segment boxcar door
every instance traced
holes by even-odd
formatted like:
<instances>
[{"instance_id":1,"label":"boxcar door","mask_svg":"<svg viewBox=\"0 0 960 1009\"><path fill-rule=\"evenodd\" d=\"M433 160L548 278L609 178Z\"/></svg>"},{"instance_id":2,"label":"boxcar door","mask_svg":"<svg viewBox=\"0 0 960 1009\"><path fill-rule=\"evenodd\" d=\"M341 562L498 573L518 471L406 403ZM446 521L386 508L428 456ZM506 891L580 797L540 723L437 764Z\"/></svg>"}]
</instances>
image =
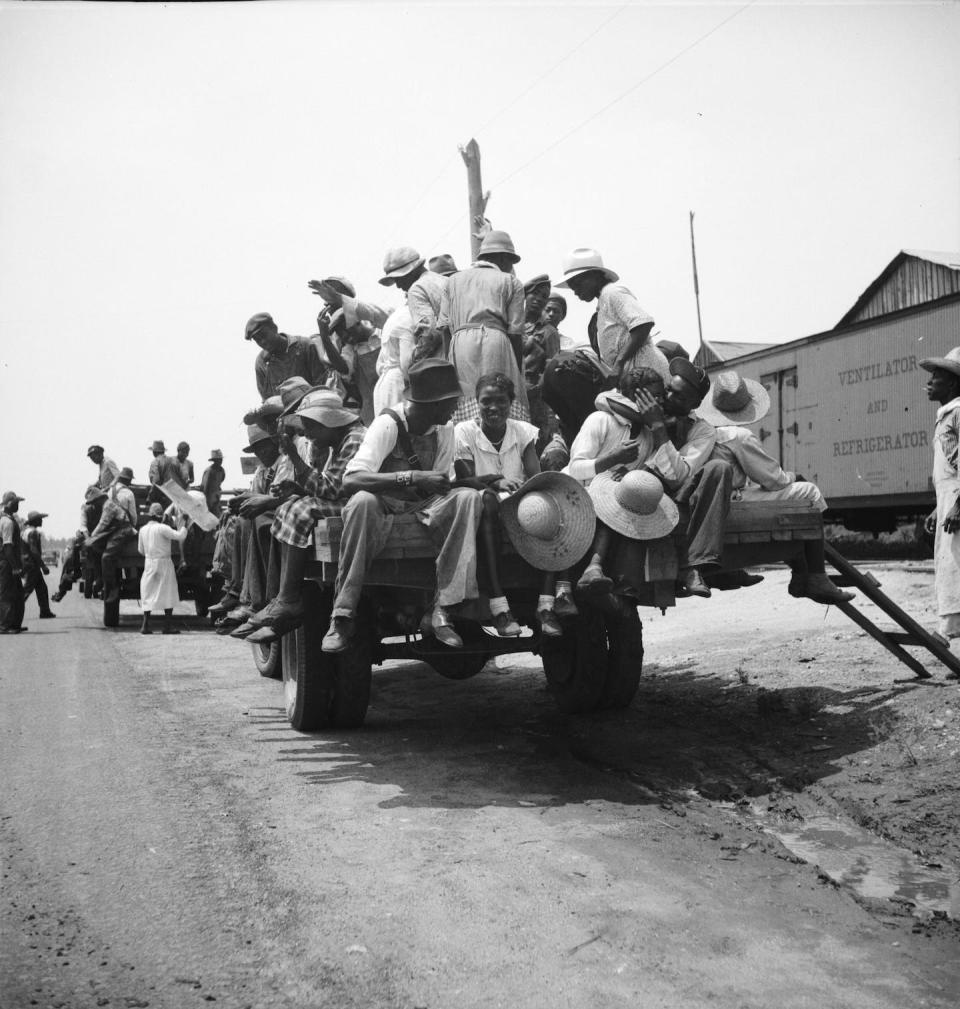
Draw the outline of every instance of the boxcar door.
<instances>
[{"instance_id":1,"label":"boxcar door","mask_svg":"<svg viewBox=\"0 0 960 1009\"><path fill-rule=\"evenodd\" d=\"M758 423L757 434L766 452L782 463L781 426L781 410L780 375L779 371L760 375L760 381L770 396L771 406L769 413Z\"/></svg>"},{"instance_id":2,"label":"boxcar door","mask_svg":"<svg viewBox=\"0 0 960 1009\"><path fill-rule=\"evenodd\" d=\"M797 411L798 391L798 369L794 367L780 372L780 393L779 397L780 411L781 445L780 463L783 469L796 472L799 464L799 427Z\"/></svg>"}]
</instances>

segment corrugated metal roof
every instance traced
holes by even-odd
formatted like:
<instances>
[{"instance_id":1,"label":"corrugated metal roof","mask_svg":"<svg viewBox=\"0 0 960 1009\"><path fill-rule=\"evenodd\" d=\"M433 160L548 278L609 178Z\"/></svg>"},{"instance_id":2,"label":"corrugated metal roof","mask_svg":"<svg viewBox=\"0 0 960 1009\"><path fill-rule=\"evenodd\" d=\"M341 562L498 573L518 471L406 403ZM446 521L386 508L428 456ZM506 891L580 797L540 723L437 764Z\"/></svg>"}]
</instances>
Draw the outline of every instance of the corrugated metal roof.
<instances>
[{"instance_id":1,"label":"corrugated metal roof","mask_svg":"<svg viewBox=\"0 0 960 1009\"><path fill-rule=\"evenodd\" d=\"M704 341L703 348L698 350L693 361L699 366L705 368L715 364L767 349L777 345L768 343L748 342Z\"/></svg>"},{"instance_id":2,"label":"corrugated metal roof","mask_svg":"<svg viewBox=\"0 0 960 1009\"><path fill-rule=\"evenodd\" d=\"M858 321L921 304L960 290L960 253L929 250L905 250L900 251L860 296L850 310L840 319L835 329ZM929 264L925 271L920 264ZM890 283L890 289L883 290Z\"/></svg>"}]
</instances>

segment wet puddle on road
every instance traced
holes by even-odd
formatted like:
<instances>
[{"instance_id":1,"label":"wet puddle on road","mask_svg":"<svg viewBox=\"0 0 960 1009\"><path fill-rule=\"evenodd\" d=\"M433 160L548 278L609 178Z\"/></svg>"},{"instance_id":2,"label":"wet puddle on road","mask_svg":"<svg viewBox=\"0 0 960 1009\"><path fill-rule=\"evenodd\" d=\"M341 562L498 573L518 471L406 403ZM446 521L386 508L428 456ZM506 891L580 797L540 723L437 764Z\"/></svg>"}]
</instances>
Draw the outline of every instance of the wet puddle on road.
<instances>
[{"instance_id":1,"label":"wet puddle on road","mask_svg":"<svg viewBox=\"0 0 960 1009\"><path fill-rule=\"evenodd\" d=\"M800 825L771 825L763 814L755 810L763 829L777 838L794 854L819 868L838 884L847 886L866 897L883 899L896 898L912 902L920 913L942 912L954 919L960 919L960 870L946 864L926 862L911 852L882 839L850 822L826 815L809 817Z\"/></svg>"}]
</instances>

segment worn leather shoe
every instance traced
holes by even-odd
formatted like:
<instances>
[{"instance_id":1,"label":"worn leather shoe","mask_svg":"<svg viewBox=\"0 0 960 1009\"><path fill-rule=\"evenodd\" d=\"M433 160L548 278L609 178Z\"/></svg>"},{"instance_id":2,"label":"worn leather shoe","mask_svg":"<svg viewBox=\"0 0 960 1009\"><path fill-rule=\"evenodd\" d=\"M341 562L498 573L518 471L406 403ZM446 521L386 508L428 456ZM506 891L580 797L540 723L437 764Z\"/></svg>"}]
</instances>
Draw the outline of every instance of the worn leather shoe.
<instances>
[{"instance_id":1,"label":"worn leather shoe","mask_svg":"<svg viewBox=\"0 0 960 1009\"><path fill-rule=\"evenodd\" d=\"M825 573L808 573L806 577L806 583L803 595L819 603L827 605L851 601L855 598L853 594L840 590Z\"/></svg>"},{"instance_id":2,"label":"worn leather shoe","mask_svg":"<svg viewBox=\"0 0 960 1009\"><path fill-rule=\"evenodd\" d=\"M498 635L502 637L517 637L521 635L522 629L510 610L493 615L493 625Z\"/></svg>"},{"instance_id":3,"label":"worn leather shoe","mask_svg":"<svg viewBox=\"0 0 960 1009\"><path fill-rule=\"evenodd\" d=\"M689 568L683 574L681 581L681 594L684 596L698 596L704 598L710 598L712 594L710 588L706 584L700 571L696 568Z\"/></svg>"},{"instance_id":4,"label":"worn leather shoe","mask_svg":"<svg viewBox=\"0 0 960 1009\"><path fill-rule=\"evenodd\" d=\"M353 631L353 618L335 615L332 619L328 630L321 642L321 651L325 653L340 653L347 650Z\"/></svg>"},{"instance_id":5,"label":"worn leather shoe","mask_svg":"<svg viewBox=\"0 0 960 1009\"><path fill-rule=\"evenodd\" d=\"M219 602L209 607L208 613L214 616L221 616L227 614L237 606L239 602L239 598L231 593L226 593Z\"/></svg>"},{"instance_id":6,"label":"worn leather shoe","mask_svg":"<svg viewBox=\"0 0 960 1009\"><path fill-rule=\"evenodd\" d=\"M609 594L613 588L613 581L604 574L600 565L589 565L578 580L576 588L580 592L590 595L598 595Z\"/></svg>"},{"instance_id":7,"label":"worn leather shoe","mask_svg":"<svg viewBox=\"0 0 960 1009\"><path fill-rule=\"evenodd\" d=\"M562 637L563 631L556 614L554 610L545 609L538 611L537 616L540 626L541 634L546 637Z\"/></svg>"},{"instance_id":8,"label":"worn leather shoe","mask_svg":"<svg viewBox=\"0 0 960 1009\"><path fill-rule=\"evenodd\" d=\"M431 619L434 635L439 642L451 648L462 648L464 643L455 630L449 616L442 607L436 607Z\"/></svg>"}]
</instances>

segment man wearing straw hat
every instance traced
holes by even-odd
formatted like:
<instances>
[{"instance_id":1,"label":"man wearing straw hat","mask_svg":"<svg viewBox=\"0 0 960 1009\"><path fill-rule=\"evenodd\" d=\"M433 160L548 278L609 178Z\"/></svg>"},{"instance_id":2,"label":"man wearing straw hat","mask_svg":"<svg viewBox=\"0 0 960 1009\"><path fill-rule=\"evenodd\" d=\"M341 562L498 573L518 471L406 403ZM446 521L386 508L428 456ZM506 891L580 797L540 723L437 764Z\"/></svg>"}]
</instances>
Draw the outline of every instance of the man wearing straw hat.
<instances>
[{"instance_id":1,"label":"man wearing straw hat","mask_svg":"<svg viewBox=\"0 0 960 1009\"><path fill-rule=\"evenodd\" d=\"M472 420L480 414L474 392L477 381L482 375L497 372L507 374L518 393L511 408L511 417L528 422L529 412L521 368L525 310L523 286L514 274L513 267L521 258L516 252L510 234L492 229L484 235L476 261L470 268L451 275L444 290L438 324L449 347L448 359L453 364L460 382L462 399L454 416L454 421Z\"/></svg>"},{"instance_id":2,"label":"man wearing straw hat","mask_svg":"<svg viewBox=\"0 0 960 1009\"><path fill-rule=\"evenodd\" d=\"M442 339L437 325L443 292L447 284L447 275L426 269L424 258L412 247L389 248L385 256L383 266L384 274L378 282L385 287L393 285L406 294L406 306L410 314L410 324L415 342L413 361L434 356L442 356Z\"/></svg>"},{"instance_id":3,"label":"man wearing straw hat","mask_svg":"<svg viewBox=\"0 0 960 1009\"><path fill-rule=\"evenodd\" d=\"M710 396L698 408L699 416L716 427L716 442L710 459L726 462L733 470L732 491L734 500L752 501L803 501L822 513L828 506L817 486L782 468L763 448L758 438L746 426L762 419L770 410L770 397L761 383L742 377L734 371L725 371L713 376ZM853 595L839 590L825 573L824 543L822 538L804 541L803 554L789 562L793 573L788 590L794 597L805 597L827 605L854 599Z\"/></svg>"},{"instance_id":4,"label":"man wearing straw hat","mask_svg":"<svg viewBox=\"0 0 960 1009\"><path fill-rule=\"evenodd\" d=\"M331 624L321 646L326 653L345 651L354 632L354 619L368 568L387 542L396 514L414 514L425 527L437 546L437 589L429 624L440 643L461 648L463 643L453 626L446 608L477 597L477 534L482 513L481 494L469 487L453 488L455 437L451 420L460 396L460 383L452 364L428 357L409 368L410 391L404 402L378 416L369 428L356 455L347 465L343 488L350 497L343 510L343 529Z\"/></svg>"},{"instance_id":5,"label":"man wearing straw hat","mask_svg":"<svg viewBox=\"0 0 960 1009\"><path fill-rule=\"evenodd\" d=\"M938 405L934 441L933 479L937 504L936 509L926 518L926 531L935 536L935 582L938 612L938 633L945 639L960 637L960 465L957 458L960 453L960 347L955 347L943 357L921 359L920 367L931 373L926 385L927 398Z\"/></svg>"}]
</instances>

